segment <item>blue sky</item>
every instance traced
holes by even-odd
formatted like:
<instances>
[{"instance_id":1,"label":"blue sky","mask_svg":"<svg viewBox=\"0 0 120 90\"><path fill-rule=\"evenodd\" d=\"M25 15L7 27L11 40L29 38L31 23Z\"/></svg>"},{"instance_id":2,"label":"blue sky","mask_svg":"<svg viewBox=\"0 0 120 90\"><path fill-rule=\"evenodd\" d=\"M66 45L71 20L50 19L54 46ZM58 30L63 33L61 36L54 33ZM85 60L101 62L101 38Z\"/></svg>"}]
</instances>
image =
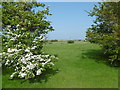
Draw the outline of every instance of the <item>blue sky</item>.
<instances>
[{"instance_id":1,"label":"blue sky","mask_svg":"<svg viewBox=\"0 0 120 90\"><path fill-rule=\"evenodd\" d=\"M87 15L89 14L83 10L85 10L89 11L90 9L91 11L94 6L95 3L97 6L97 2L43 2L47 5L46 6L50 5L50 13L54 14L52 16L48 16L48 17L47 21L48 20L52 22L52 26L54 27L55 31L49 32L47 36L49 40L55 39L62 40L76 40L80 39L84 40L85 38L86 32L88 27L89 28L93 23L93 19L94 21L95 17L91 17ZM38 8L37 8L36 11L40 9Z\"/></svg>"}]
</instances>

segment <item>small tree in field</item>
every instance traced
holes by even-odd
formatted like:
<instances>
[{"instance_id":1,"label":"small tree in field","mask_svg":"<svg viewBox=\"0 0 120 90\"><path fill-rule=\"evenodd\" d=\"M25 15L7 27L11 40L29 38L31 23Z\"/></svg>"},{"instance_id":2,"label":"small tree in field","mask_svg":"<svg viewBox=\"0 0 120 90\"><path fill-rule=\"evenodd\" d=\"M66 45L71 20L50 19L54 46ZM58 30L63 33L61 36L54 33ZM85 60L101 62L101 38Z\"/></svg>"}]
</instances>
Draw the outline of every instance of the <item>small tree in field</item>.
<instances>
[{"instance_id":1,"label":"small tree in field","mask_svg":"<svg viewBox=\"0 0 120 90\"><path fill-rule=\"evenodd\" d=\"M5 65L9 67L14 68L15 72L9 77L12 79L15 77L24 78L28 79L29 78L33 78L37 75L39 75L48 68L52 68L50 67L54 65L54 60L57 57L49 55L45 55L41 50L43 46L44 41L44 36L50 31L54 30L49 21L46 20L47 16L46 18L47 15L52 15L49 13L49 9L47 6L46 9L45 6L46 5L42 3L32 2L3 2L2 5L2 36L3 44L2 46L3 50L2 57L3 61L2 61L4 66ZM45 9L46 10L40 10L37 12L34 11L36 10L32 9L37 7L40 7L45 8Z\"/></svg>"},{"instance_id":2,"label":"small tree in field","mask_svg":"<svg viewBox=\"0 0 120 90\"><path fill-rule=\"evenodd\" d=\"M70 43L68 44L73 43L74 43L74 40L68 40L67 43Z\"/></svg>"}]
</instances>

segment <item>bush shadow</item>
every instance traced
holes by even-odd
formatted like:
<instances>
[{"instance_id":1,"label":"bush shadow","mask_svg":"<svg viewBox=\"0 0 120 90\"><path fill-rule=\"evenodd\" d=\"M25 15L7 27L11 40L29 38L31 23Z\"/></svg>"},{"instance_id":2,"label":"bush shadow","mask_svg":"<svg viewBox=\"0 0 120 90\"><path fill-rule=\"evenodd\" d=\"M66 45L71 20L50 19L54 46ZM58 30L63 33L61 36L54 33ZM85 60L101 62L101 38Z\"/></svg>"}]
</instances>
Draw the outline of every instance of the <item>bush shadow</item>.
<instances>
[{"instance_id":1,"label":"bush shadow","mask_svg":"<svg viewBox=\"0 0 120 90\"><path fill-rule=\"evenodd\" d=\"M11 73L15 71L14 70L5 66L6 65L2 65L2 75L4 75L13 74Z\"/></svg>"},{"instance_id":2,"label":"bush shadow","mask_svg":"<svg viewBox=\"0 0 120 90\"><path fill-rule=\"evenodd\" d=\"M57 74L59 70L57 69L48 69L41 74L42 75L36 76L36 77L32 79L28 79L29 81L29 83L40 83L47 82L51 77L52 76L56 74L56 72Z\"/></svg>"},{"instance_id":3,"label":"bush shadow","mask_svg":"<svg viewBox=\"0 0 120 90\"><path fill-rule=\"evenodd\" d=\"M48 69L41 74L42 75L35 76L35 78L29 79L25 79L15 78L11 80L18 80L18 81L22 83L20 84L24 84L27 80L29 83L41 83L49 81L47 80L51 78L51 76L52 76L58 73L59 71L59 69L55 68L50 68L52 69ZM2 75L5 75L3 76L8 75L6 76L10 75L9 76L14 72L14 70L5 66L2 66ZM9 79L9 78L8 77L8 79Z\"/></svg>"},{"instance_id":4,"label":"bush shadow","mask_svg":"<svg viewBox=\"0 0 120 90\"><path fill-rule=\"evenodd\" d=\"M112 66L108 60L108 56L104 54L104 51L102 49L98 50L97 50L90 49L82 53L82 58L84 59L85 58L89 58L94 60L98 63L103 63L107 65L107 66L111 66L112 68Z\"/></svg>"}]
</instances>

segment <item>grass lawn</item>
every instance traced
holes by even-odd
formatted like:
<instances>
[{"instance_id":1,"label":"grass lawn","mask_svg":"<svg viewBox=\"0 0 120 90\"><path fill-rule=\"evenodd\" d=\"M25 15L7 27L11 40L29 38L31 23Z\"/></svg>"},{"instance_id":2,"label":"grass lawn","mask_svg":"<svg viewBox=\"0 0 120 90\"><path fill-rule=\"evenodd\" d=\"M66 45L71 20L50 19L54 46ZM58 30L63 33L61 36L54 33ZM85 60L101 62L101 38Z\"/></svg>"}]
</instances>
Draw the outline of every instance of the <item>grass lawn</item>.
<instances>
[{"instance_id":1,"label":"grass lawn","mask_svg":"<svg viewBox=\"0 0 120 90\"><path fill-rule=\"evenodd\" d=\"M76 40L74 44L67 44L67 42L65 41L61 41L59 42L54 42L51 44L46 44L43 49L44 52L51 54L55 54L59 57L59 61L54 65L55 69L45 73L42 75L37 77L36 79L28 80L19 79L15 80L10 80L8 79L11 73L11 70L4 68L3 69L3 77L2 75L3 80L2 82L3 88L118 88L118 69L113 67L111 67L105 63L105 58L104 58L101 56L102 52L100 46L95 44L88 43L88 42L77 41ZM57 70L58 69L60 70Z\"/></svg>"}]
</instances>

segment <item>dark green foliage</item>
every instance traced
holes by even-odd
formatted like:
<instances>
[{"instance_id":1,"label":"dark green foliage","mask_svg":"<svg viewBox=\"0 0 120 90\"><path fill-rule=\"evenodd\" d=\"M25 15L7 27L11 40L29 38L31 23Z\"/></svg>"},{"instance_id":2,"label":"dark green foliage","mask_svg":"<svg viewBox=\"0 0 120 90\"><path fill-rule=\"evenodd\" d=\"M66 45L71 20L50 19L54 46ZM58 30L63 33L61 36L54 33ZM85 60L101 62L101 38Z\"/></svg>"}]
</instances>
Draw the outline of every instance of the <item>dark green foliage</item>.
<instances>
[{"instance_id":1,"label":"dark green foliage","mask_svg":"<svg viewBox=\"0 0 120 90\"><path fill-rule=\"evenodd\" d=\"M80 38L78 41L82 41Z\"/></svg>"},{"instance_id":2,"label":"dark green foliage","mask_svg":"<svg viewBox=\"0 0 120 90\"><path fill-rule=\"evenodd\" d=\"M68 43L74 43L74 41L73 40L69 40L69 41L66 42Z\"/></svg>"},{"instance_id":3,"label":"dark green foliage","mask_svg":"<svg viewBox=\"0 0 120 90\"><path fill-rule=\"evenodd\" d=\"M51 42L58 42L58 40L54 39L56 40L51 40Z\"/></svg>"},{"instance_id":4,"label":"dark green foliage","mask_svg":"<svg viewBox=\"0 0 120 90\"><path fill-rule=\"evenodd\" d=\"M86 37L88 37L85 39L93 43L97 43L101 45L103 47L104 51L104 53L105 53L107 57L108 55L110 62L111 60L111 64L115 64L113 65L118 66L120 61L120 24L119 26L120 20L120 2L102 2L104 3L99 3L99 6L97 6L95 5L92 11L88 12L89 14L89 16L96 16L96 21L95 19L93 26L92 24L90 29L89 27L87 33Z\"/></svg>"}]
</instances>

